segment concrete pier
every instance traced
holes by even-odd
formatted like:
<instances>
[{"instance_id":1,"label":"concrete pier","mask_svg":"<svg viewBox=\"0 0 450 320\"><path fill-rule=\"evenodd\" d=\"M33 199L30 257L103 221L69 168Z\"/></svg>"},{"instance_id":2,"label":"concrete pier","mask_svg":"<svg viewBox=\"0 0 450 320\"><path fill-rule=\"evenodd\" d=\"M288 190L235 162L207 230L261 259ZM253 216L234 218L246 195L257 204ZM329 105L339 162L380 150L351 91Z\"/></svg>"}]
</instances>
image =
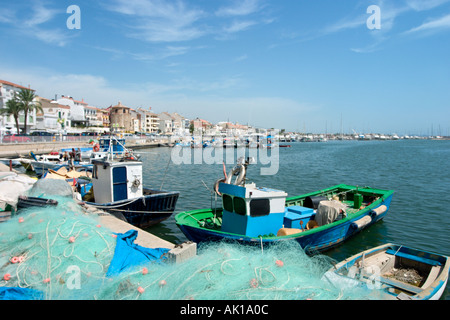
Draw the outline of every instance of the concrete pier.
<instances>
[{"instance_id":1,"label":"concrete pier","mask_svg":"<svg viewBox=\"0 0 450 320\"><path fill-rule=\"evenodd\" d=\"M162 248L173 249L176 245L158 237L148 232L131 225L126 222L119 219L113 216L109 215L99 215L101 225L111 230L116 233L124 233L132 229L138 231L138 236L135 243L141 246L151 248Z\"/></svg>"}]
</instances>

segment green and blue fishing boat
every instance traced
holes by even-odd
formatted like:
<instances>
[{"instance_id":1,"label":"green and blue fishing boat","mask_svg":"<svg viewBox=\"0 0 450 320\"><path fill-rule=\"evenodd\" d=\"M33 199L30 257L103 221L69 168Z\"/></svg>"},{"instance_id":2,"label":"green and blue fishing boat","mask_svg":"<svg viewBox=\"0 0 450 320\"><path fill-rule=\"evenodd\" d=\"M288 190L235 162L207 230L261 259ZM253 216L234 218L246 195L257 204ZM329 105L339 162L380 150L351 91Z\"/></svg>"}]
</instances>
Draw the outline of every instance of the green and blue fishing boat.
<instances>
[{"instance_id":1,"label":"green and blue fishing boat","mask_svg":"<svg viewBox=\"0 0 450 320\"><path fill-rule=\"evenodd\" d=\"M286 192L264 187L258 187L253 183L246 183L245 172L247 163L236 166L225 179L215 182L215 192L222 197L222 206L217 208L210 208L181 212L175 216L176 224L189 240L199 243L203 242L228 240L246 244L264 245L280 241L296 241L307 251L323 251L339 244L366 228L383 219L388 212L394 191L342 184L298 196L288 197ZM233 184L231 181L234 176L237 177Z\"/></svg>"}]
</instances>

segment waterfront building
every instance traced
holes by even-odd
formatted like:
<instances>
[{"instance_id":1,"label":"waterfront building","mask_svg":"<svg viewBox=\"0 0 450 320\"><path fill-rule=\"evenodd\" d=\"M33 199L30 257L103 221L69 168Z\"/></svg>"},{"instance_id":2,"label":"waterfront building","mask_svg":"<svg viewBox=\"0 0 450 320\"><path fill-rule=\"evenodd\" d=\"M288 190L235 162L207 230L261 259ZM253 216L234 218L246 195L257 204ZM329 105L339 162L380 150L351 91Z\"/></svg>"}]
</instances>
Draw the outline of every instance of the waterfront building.
<instances>
[{"instance_id":1,"label":"waterfront building","mask_svg":"<svg viewBox=\"0 0 450 320\"><path fill-rule=\"evenodd\" d=\"M173 126L174 118L167 112L163 112L159 114L158 113L159 121L159 130L160 134L165 135L172 135L173 133Z\"/></svg>"},{"instance_id":2,"label":"waterfront building","mask_svg":"<svg viewBox=\"0 0 450 320\"><path fill-rule=\"evenodd\" d=\"M191 123L193 126L194 130L194 134L202 134L206 133L207 130L213 128L213 125L209 122L207 120L201 119L197 117L196 119L191 121Z\"/></svg>"},{"instance_id":3,"label":"waterfront building","mask_svg":"<svg viewBox=\"0 0 450 320\"><path fill-rule=\"evenodd\" d=\"M99 108L93 106L87 105L84 109L85 118L87 122L86 125L89 129L97 128L102 129L103 125L103 121L100 115L100 117L99 118L100 111L99 113Z\"/></svg>"},{"instance_id":4,"label":"waterfront building","mask_svg":"<svg viewBox=\"0 0 450 320\"><path fill-rule=\"evenodd\" d=\"M171 114L172 118L172 130L175 136L176 135L181 136L188 135L189 133L189 120L179 114L175 112Z\"/></svg>"},{"instance_id":5,"label":"waterfront building","mask_svg":"<svg viewBox=\"0 0 450 320\"><path fill-rule=\"evenodd\" d=\"M97 108L97 121L98 121L103 132L109 132L110 123L109 118L109 109Z\"/></svg>"},{"instance_id":6,"label":"waterfront building","mask_svg":"<svg viewBox=\"0 0 450 320\"><path fill-rule=\"evenodd\" d=\"M132 120L130 108L124 105L119 101L117 105L110 107L110 127L115 130L123 132L134 132L134 123Z\"/></svg>"},{"instance_id":7,"label":"waterfront building","mask_svg":"<svg viewBox=\"0 0 450 320\"><path fill-rule=\"evenodd\" d=\"M25 87L5 80L0 80L0 108L5 108L7 101L13 98L15 93L19 93L23 89L28 89L34 92L35 90L29 87ZM7 132L16 133L16 127L15 122L13 116L4 115L0 116L0 120L1 136ZM27 128L29 129L36 125L36 111L34 110L28 113ZM22 111L19 117L19 127L23 129L24 123L24 114Z\"/></svg>"},{"instance_id":8,"label":"waterfront building","mask_svg":"<svg viewBox=\"0 0 450 320\"><path fill-rule=\"evenodd\" d=\"M146 127L148 131L145 132L156 134L158 133L159 123L160 120L157 114L152 112L148 112L147 115L145 122L146 120Z\"/></svg>"},{"instance_id":9,"label":"waterfront building","mask_svg":"<svg viewBox=\"0 0 450 320\"><path fill-rule=\"evenodd\" d=\"M159 119L158 115L148 110L142 108L138 108L136 111L140 114L141 120L141 127L139 131L147 133L154 133L154 134L158 133L160 119Z\"/></svg>"},{"instance_id":10,"label":"waterfront building","mask_svg":"<svg viewBox=\"0 0 450 320\"><path fill-rule=\"evenodd\" d=\"M71 122L69 119L70 107L66 105L62 105L58 103L54 100L47 99L42 97L37 97L37 101L41 104L42 110L44 112L37 112L36 117L36 125L31 129L38 130L51 131L61 133L66 130L71 128Z\"/></svg>"},{"instance_id":11,"label":"waterfront building","mask_svg":"<svg viewBox=\"0 0 450 320\"><path fill-rule=\"evenodd\" d=\"M85 115L85 109L88 105L82 98L82 101L75 100L71 97L62 95L63 96L59 99L55 99L58 104L65 105L70 107L70 112L69 119L71 122L71 127L86 127L88 120L86 120Z\"/></svg>"},{"instance_id":12,"label":"waterfront building","mask_svg":"<svg viewBox=\"0 0 450 320\"><path fill-rule=\"evenodd\" d=\"M133 133L142 131L141 130L141 114L132 108L130 108L131 123L131 127L132 127L130 131Z\"/></svg>"}]
</instances>

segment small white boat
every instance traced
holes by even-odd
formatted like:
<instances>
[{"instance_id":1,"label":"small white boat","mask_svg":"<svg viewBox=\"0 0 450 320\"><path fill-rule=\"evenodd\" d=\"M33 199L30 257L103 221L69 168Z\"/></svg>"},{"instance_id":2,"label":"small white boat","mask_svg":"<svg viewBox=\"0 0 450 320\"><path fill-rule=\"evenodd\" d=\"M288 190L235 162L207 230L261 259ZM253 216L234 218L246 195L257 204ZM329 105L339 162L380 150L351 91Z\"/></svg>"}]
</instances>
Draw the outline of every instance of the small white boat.
<instances>
[{"instance_id":1,"label":"small white boat","mask_svg":"<svg viewBox=\"0 0 450 320\"><path fill-rule=\"evenodd\" d=\"M344 290L357 287L365 287L373 291L378 300L439 300L446 286L449 273L450 262L447 256L432 253L399 245L389 243L362 252L344 260L324 274L324 278L335 286Z\"/></svg>"},{"instance_id":2,"label":"small white boat","mask_svg":"<svg viewBox=\"0 0 450 320\"><path fill-rule=\"evenodd\" d=\"M20 161L23 166L28 170L34 171L37 176L41 176L50 170L58 171L60 168L65 167L67 168L72 167L76 170L91 170L93 165L88 162L82 161L74 161L73 165L68 161L64 161L62 155L56 154L50 154L36 155L32 152L29 152L33 159L21 159Z\"/></svg>"}]
</instances>

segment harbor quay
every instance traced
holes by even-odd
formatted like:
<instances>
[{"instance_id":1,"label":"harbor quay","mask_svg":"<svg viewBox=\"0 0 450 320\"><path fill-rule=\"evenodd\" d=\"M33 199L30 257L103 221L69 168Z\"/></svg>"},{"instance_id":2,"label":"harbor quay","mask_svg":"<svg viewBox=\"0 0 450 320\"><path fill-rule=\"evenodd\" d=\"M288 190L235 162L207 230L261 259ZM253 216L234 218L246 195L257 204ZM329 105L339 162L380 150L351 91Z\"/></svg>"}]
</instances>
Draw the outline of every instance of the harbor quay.
<instances>
[{"instance_id":1,"label":"harbor quay","mask_svg":"<svg viewBox=\"0 0 450 320\"><path fill-rule=\"evenodd\" d=\"M7 158L27 156L32 152L37 155L46 154L65 148L82 148L91 147L93 146L86 141L51 141L47 142L19 143L6 143L0 144L0 158ZM127 142L127 146L132 149L139 149L157 147L170 145L168 139L162 139L158 141L132 140Z\"/></svg>"}]
</instances>

